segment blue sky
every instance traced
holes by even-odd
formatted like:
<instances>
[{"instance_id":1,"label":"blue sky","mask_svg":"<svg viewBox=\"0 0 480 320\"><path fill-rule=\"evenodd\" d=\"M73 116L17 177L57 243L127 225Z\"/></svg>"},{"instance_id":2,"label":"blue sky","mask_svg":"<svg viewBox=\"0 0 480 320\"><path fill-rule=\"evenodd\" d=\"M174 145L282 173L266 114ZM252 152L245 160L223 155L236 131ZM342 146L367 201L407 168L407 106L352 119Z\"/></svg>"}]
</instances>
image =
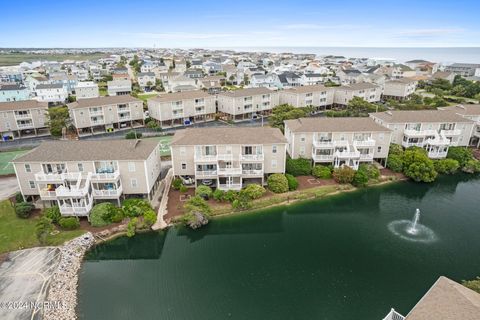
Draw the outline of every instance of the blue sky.
<instances>
[{"instance_id":1,"label":"blue sky","mask_svg":"<svg viewBox=\"0 0 480 320\"><path fill-rule=\"evenodd\" d=\"M360 1L311 1L301 0L293 1L271 0L215 1L202 0L164 1L109 1L24 1L4 1L0 6L2 22L0 34L0 47L154 47L256 47L293 47L297 46L310 47L346 46L369 47L443 47L480 46L480 1L411 0L395 1L366 0Z\"/></svg>"}]
</instances>

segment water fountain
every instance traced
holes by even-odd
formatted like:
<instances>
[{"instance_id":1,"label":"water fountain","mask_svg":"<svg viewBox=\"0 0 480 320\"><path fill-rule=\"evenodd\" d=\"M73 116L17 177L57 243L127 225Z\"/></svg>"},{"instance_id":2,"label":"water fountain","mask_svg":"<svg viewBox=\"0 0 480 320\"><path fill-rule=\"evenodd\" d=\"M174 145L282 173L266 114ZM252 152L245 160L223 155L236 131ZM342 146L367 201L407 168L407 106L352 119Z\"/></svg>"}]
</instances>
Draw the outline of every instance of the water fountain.
<instances>
[{"instance_id":1,"label":"water fountain","mask_svg":"<svg viewBox=\"0 0 480 320\"><path fill-rule=\"evenodd\" d=\"M425 226L420 223L420 209L417 208L413 217L412 220L396 220L391 222L388 226L389 230L396 235L401 238L405 240L423 242L432 242L437 239L435 233L429 228Z\"/></svg>"}]
</instances>

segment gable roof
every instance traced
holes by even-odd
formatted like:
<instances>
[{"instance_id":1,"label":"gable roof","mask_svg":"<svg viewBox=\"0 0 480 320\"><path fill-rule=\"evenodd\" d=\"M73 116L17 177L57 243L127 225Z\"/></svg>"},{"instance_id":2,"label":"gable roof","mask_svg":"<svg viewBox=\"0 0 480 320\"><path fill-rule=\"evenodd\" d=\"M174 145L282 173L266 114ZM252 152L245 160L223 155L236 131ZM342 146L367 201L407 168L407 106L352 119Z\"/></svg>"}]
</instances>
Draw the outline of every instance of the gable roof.
<instances>
[{"instance_id":1,"label":"gable roof","mask_svg":"<svg viewBox=\"0 0 480 320\"><path fill-rule=\"evenodd\" d=\"M188 91L178 92L162 94L155 97L149 98L148 101L154 101L162 103L163 102L169 102L190 99L212 97L211 95L204 91L200 90L192 90ZM175 88L180 87L179 85Z\"/></svg>"},{"instance_id":2,"label":"gable roof","mask_svg":"<svg viewBox=\"0 0 480 320\"><path fill-rule=\"evenodd\" d=\"M480 104L466 104L464 105L459 105L447 107L443 107L439 109L443 110L452 111L458 114L460 114L466 116L475 116L480 115Z\"/></svg>"},{"instance_id":3,"label":"gable roof","mask_svg":"<svg viewBox=\"0 0 480 320\"><path fill-rule=\"evenodd\" d=\"M322 118L302 118L284 121L285 125L293 132L370 132L390 132L391 130L375 122L372 118L366 117L342 117L328 118L324 117Z\"/></svg>"},{"instance_id":4,"label":"gable roof","mask_svg":"<svg viewBox=\"0 0 480 320\"><path fill-rule=\"evenodd\" d=\"M107 96L81 99L71 103L67 104L68 108L71 109L84 108L116 104L135 102L140 102L141 100L131 96L132 95L121 95L117 96Z\"/></svg>"},{"instance_id":5,"label":"gable roof","mask_svg":"<svg viewBox=\"0 0 480 320\"><path fill-rule=\"evenodd\" d=\"M24 100L22 101L0 102L0 111L20 110L29 109L39 108L43 108L47 109L48 107L48 103L44 102L40 102L36 100Z\"/></svg>"},{"instance_id":6,"label":"gable roof","mask_svg":"<svg viewBox=\"0 0 480 320\"><path fill-rule=\"evenodd\" d=\"M241 97L255 95L266 94L270 94L276 92L269 89L262 87L258 87L260 88L252 88L242 89L231 91L219 93L219 96L225 96L234 98L237 97Z\"/></svg>"},{"instance_id":7,"label":"gable roof","mask_svg":"<svg viewBox=\"0 0 480 320\"><path fill-rule=\"evenodd\" d=\"M480 294L457 283L443 276L442 275L406 316L404 320L478 320L480 316Z\"/></svg>"},{"instance_id":8,"label":"gable roof","mask_svg":"<svg viewBox=\"0 0 480 320\"><path fill-rule=\"evenodd\" d=\"M243 144L282 144L288 142L279 129L268 127L213 127L211 128L191 128L176 131L171 144L172 146L179 145L219 145L230 144L234 145Z\"/></svg>"},{"instance_id":9,"label":"gable roof","mask_svg":"<svg viewBox=\"0 0 480 320\"><path fill-rule=\"evenodd\" d=\"M159 142L151 140L82 140L80 141L50 141L44 142L36 148L17 158L12 162L47 162L70 161L89 161L112 160L146 160L151 153L158 147Z\"/></svg>"},{"instance_id":10,"label":"gable roof","mask_svg":"<svg viewBox=\"0 0 480 320\"><path fill-rule=\"evenodd\" d=\"M293 93L297 94L314 92L321 91L328 91L333 89L330 87L325 87L325 86L321 84L316 84L318 85L301 86L285 89L284 92L289 93Z\"/></svg>"},{"instance_id":11,"label":"gable roof","mask_svg":"<svg viewBox=\"0 0 480 320\"><path fill-rule=\"evenodd\" d=\"M389 111L374 113L370 113L371 116L382 120L388 123L413 123L424 122L428 123L451 122L464 122L470 123L474 121L465 118L453 112L445 110L406 110L404 111Z\"/></svg>"}]
</instances>

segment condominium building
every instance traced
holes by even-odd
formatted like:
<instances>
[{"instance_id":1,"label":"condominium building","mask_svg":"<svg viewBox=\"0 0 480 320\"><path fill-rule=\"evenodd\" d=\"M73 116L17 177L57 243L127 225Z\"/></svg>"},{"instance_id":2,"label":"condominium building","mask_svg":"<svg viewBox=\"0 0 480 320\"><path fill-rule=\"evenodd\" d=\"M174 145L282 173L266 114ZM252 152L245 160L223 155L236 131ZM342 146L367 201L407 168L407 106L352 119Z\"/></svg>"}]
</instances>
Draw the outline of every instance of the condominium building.
<instances>
[{"instance_id":1,"label":"condominium building","mask_svg":"<svg viewBox=\"0 0 480 320\"><path fill-rule=\"evenodd\" d=\"M250 128L232 127L220 128L192 128L176 131L171 144L172 164L175 176L183 176L192 177L197 185L204 184L224 190L239 190L244 186L250 183L264 184L266 176L273 173L285 173L286 141L279 129L267 127L254 127Z\"/></svg>"},{"instance_id":2,"label":"condominium building","mask_svg":"<svg viewBox=\"0 0 480 320\"><path fill-rule=\"evenodd\" d=\"M442 110L447 110L455 113L467 119L469 119L475 122L474 129L473 129L469 144L478 148L480 147L480 104L467 104L461 105L446 107L438 108Z\"/></svg>"},{"instance_id":3,"label":"condominium building","mask_svg":"<svg viewBox=\"0 0 480 320\"><path fill-rule=\"evenodd\" d=\"M133 97L129 95L122 95L120 96L112 96L83 99L67 104L73 124L77 130L78 135L84 135L118 131L144 126L143 107L143 102L139 99Z\"/></svg>"},{"instance_id":4,"label":"condominium building","mask_svg":"<svg viewBox=\"0 0 480 320\"><path fill-rule=\"evenodd\" d=\"M19 138L23 138L35 136L48 135L50 134L47 124L47 116L48 104L34 100L23 100L25 101L4 102L0 102L0 127L1 141L7 141Z\"/></svg>"},{"instance_id":5,"label":"condominium building","mask_svg":"<svg viewBox=\"0 0 480 320\"><path fill-rule=\"evenodd\" d=\"M75 88L76 101L77 100L78 100L90 98L95 98L99 97L99 89L98 84L97 84L92 81L85 81L83 82L78 82Z\"/></svg>"},{"instance_id":6,"label":"condominium building","mask_svg":"<svg viewBox=\"0 0 480 320\"><path fill-rule=\"evenodd\" d=\"M266 115L270 114L272 109L279 104L279 96L278 92L265 88L249 88L247 89L242 89L218 94L217 98L218 110L220 112L229 120L240 120L251 119L261 115Z\"/></svg>"},{"instance_id":7,"label":"condominium building","mask_svg":"<svg viewBox=\"0 0 480 320\"><path fill-rule=\"evenodd\" d=\"M42 102L55 103L64 103L68 97L68 93L64 85L60 83L54 84L40 84L36 86L35 90L38 100Z\"/></svg>"},{"instance_id":8,"label":"condominium building","mask_svg":"<svg viewBox=\"0 0 480 320\"><path fill-rule=\"evenodd\" d=\"M188 125L199 122L211 121L215 119L216 108L215 103L215 97L203 91L186 91L184 92L179 92L163 94L148 100L148 104L149 116L157 121L162 128L175 126Z\"/></svg>"},{"instance_id":9,"label":"condominium building","mask_svg":"<svg viewBox=\"0 0 480 320\"><path fill-rule=\"evenodd\" d=\"M88 216L94 202L110 201L120 204L120 200L129 196L141 196L151 201L159 183L161 167L159 145L157 141L141 140L99 140L95 141L54 141L44 142L38 147L14 160L13 163L20 191L25 199L29 199L35 202L39 201L47 206L58 205L63 216Z\"/></svg>"},{"instance_id":10,"label":"condominium building","mask_svg":"<svg viewBox=\"0 0 480 320\"><path fill-rule=\"evenodd\" d=\"M280 104L288 104L292 105L296 107L302 107L311 106L318 110L324 110L328 107L332 105L334 100L334 94L335 90L332 88L326 87L322 85L311 85L307 86L302 86L284 90L280 92Z\"/></svg>"},{"instance_id":11,"label":"condominium building","mask_svg":"<svg viewBox=\"0 0 480 320\"><path fill-rule=\"evenodd\" d=\"M131 93L132 89L132 84L131 80L127 79L115 79L107 82L107 87L108 95L111 96L129 95Z\"/></svg>"},{"instance_id":12,"label":"condominium building","mask_svg":"<svg viewBox=\"0 0 480 320\"><path fill-rule=\"evenodd\" d=\"M312 163L325 164L331 164L336 168L345 165L357 170L360 163L370 163L376 160L380 162L388 157L388 153L391 136L390 130L378 124L372 118L355 118L343 117L341 118L303 118L285 121L285 136L288 142L287 150L289 154L293 159L302 158L312 159Z\"/></svg>"},{"instance_id":13,"label":"condominium building","mask_svg":"<svg viewBox=\"0 0 480 320\"><path fill-rule=\"evenodd\" d=\"M359 97L369 102L376 102L380 101L382 93L382 87L378 85L370 83L364 82L359 83L355 83L347 85L343 85L338 87L335 87L334 104L339 105L347 105L355 97Z\"/></svg>"},{"instance_id":14,"label":"condominium building","mask_svg":"<svg viewBox=\"0 0 480 320\"><path fill-rule=\"evenodd\" d=\"M415 92L418 83L416 80L405 78L401 78L394 80L386 81L384 87L383 98L388 99L404 100L405 99Z\"/></svg>"},{"instance_id":15,"label":"condominium building","mask_svg":"<svg viewBox=\"0 0 480 320\"><path fill-rule=\"evenodd\" d=\"M453 112L444 110L421 110L417 111L389 111L369 114L371 118L381 125L392 130L392 137L391 142L401 145L406 148L414 146L422 147L426 149L430 158L434 159L445 158L450 146L468 146L475 122L465 118Z\"/></svg>"}]
</instances>

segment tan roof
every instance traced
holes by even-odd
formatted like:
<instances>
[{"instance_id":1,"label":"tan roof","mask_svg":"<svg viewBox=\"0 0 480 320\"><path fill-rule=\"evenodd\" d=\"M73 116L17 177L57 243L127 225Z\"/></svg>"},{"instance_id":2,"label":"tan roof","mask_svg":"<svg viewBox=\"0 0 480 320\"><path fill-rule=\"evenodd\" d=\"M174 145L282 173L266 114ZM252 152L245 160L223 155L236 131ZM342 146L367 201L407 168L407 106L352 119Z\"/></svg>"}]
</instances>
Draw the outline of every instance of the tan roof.
<instances>
[{"instance_id":1,"label":"tan roof","mask_svg":"<svg viewBox=\"0 0 480 320\"><path fill-rule=\"evenodd\" d=\"M443 71L439 71L435 72L432 76L432 78L439 79L444 79L452 75L452 72L445 71L441 72Z\"/></svg>"},{"instance_id":2,"label":"tan roof","mask_svg":"<svg viewBox=\"0 0 480 320\"><path fill-rule=\"evenodd\" d=\"M480 294L457 283L445 277L441 276L409 313L404 320L476 320L480 319Z\"/></svg>"},{"instance_id":3,"label":"tan roof","mask_svg":"<svg viewBox=\"0 0 480 320\"><path fill-rule=\"evenodd\" d=\"M466 105L461 105L446 107L442 107L441 109L455 112L455 113L467 116L469 115L472 116L480 115L480 104L464 104Z\"/></svg>"},{"instance_id":4,"label":"tan roof","mask_svg":"<svg viewBox=\"0 0 480 320\"><path fill-rule=\"evenodd\" d=\"M230 144L234 145L243 144L275 144L288 143L279 129L268 127L216 127L214 128L190 128L183 130L178 130L174 136L171 145L219 145Z\"/></svg>"},{"instance_id":5,"label":"tan roof","mask_svg":"<svg viewBox=\"0 0 480 320\"><path fill-rule=\"evenodd\" d=\"M328 118L324 117L322 118L303 118L292 120L288 120L284 121L286 125L293 132L365 132L389 132L390 130L375 122L372 118L366 117L336 117Z\"/></svg>"},{"instance_id":6,"label":"tan roof","mask_svg":"<svg viewBox=\"0 0 480 320\"><path fill-rule=\"evenodd\" d=\"M407 84L417 82L417 80L410 78L399 78L401 79L396 79L387 81L386 83L398 83Z\"/></svg>"},{"instance_id":7,"label":"tan roof","mask_svg":"<svg viewBox=\"0 0 480 320\"><path fill-rule=\"evenodd\" d=\"M12 162L47 162L70 161L125 160L145 160L159 145L159 141L149 140L94 140L90 141L52 141L44 142L39 146L31 151L17 158Z\"/></svg>"},{"instance_id":8,"label":"tan roof","mask_svg":"<svg viewBox=\"0 0 480 320\"><path fill-rule=\"evenodd\" d=\"M233 98L238 97L253 96L251 95L270 94L275 92L275 91L262 87L258 88L252 88L242 89L226 92L219 93L219 95L231 97Z\"/></svg>"},{"instance_id":9,"label":"tan roof","mask_svg":"<svg viewBox=\"0 0 480 320\"><path fill-rule=\"evenodd\" d=\"M82 108L94 107L114 104L118 104L134 102L140 102L141 100L136 98L129 95L121 95L117 96L110 96L91 98L81 99L66 105L71 109Z\"/></svg>"},{"instance_id":10,"label":"tan roof","mask_svg":"<svg viewBox=\"0 0 480 320\"><path fill-rule=\"evenodd\" d=\"M158 102L167 102L183 100L190 99L202 98L211 97L208 93L201 90L190 90L192 91L187 91L171 93L163 94L157 96L152 98L149 98L148 101L152 100Z\"/></svg>"},{"instance_id":11,"label":"tan roof","mask_svg":"<svg viewBox=\"0 0 480 320\"><path fill-rule=\"evenodd\" d=\"M285 92L298 94L314 92L319 91L327 91L332 89L328 87L326 87L323 85L319 84L317 85L301 86L288 89L285 90Z\"/></svg>"},{"instance_id":12,"label":"tan roof","mask_svg":"<svg viewBox=\"0 0 480 320\"><path fill-rule=\"evenodd\" d=\"M472 120L468 120L457 114L450 111L442 110L409 110L407 111L388 111L384 112L372 113L370 115L386 122L387 123L408 123L429 122L433 123L446 122L472 122Z\"/></svg>"},{"instance_id":13,"label":"tan roof","mask_svg":"<svg viewBox=\"0 0 480 320\"><path fill-rule=\"evenodd\" d=\"M24 101L2 102L0 102L0 111L20 110L38 108L48 108L48 103L45 103L34 100L24 100Z\"/></svg>"},{"instance_id":14,"label":"tan roof","mask_svg":"<svg viewBox=\"0 0 480 320\"><path fill-rule=\"evenodd\" d=\"M379 88L379 86L372 83L362 82L360 83L356 83L348 85L343 85L339 87L335 87L338 89L343 90L353 91L354 90L361 90L368 89Z\"/></svg>"}]
</instances>

